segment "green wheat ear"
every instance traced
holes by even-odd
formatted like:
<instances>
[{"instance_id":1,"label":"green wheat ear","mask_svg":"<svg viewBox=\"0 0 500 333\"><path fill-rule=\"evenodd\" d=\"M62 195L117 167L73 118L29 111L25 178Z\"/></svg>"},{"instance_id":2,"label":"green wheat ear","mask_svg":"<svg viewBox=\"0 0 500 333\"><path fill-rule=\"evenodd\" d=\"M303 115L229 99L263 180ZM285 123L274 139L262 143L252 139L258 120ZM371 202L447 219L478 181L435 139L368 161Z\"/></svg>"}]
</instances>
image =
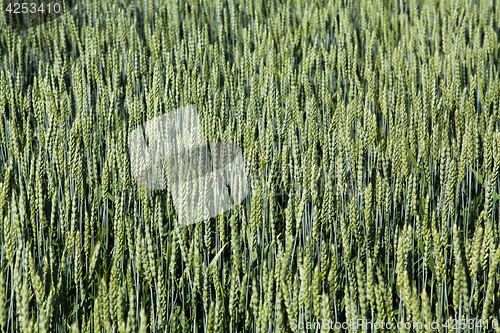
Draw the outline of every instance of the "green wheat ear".
<instances>
[{"instance_id":1,"label":"green wheat ear","mask_svg":"<svg viewBox=\"0 0 500 333\"><path fill-rule=\"evenodd\" d=\"M364 319L396 324L410 321L445 325L447 320L492 320L500 317L497 276L500 271L499 230L499 85L499 8L492 1L375 0L355 1L114 1L83 0L59 19L20 33L8 25L9 12L0 12L0 155L0 332L67 332L302 331L293 324ZM199 207L175 206L171 189L143 191L134 179L135 168L152 169L151 158L136 161L130 157L129 135L151 119L188 105L196 105L204 133L209 140L233 142L242 148L248 185L238 184L234 190L249 196L230 210L196 224L180 227L177 208L204 213L215 203L202 196ZM189 168L174 169L170 163L160 176L166 179Z\"/></svg>"}]
</instances>

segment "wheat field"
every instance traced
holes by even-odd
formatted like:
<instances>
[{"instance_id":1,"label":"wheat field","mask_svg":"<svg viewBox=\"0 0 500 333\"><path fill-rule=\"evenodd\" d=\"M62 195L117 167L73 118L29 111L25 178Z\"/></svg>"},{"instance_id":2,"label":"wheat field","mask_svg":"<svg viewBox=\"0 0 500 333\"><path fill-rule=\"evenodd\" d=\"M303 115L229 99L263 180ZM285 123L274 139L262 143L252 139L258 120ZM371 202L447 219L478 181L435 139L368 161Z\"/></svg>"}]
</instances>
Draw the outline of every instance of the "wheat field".
<instances>
[{"instance_id":1,"label":"wheat field","mask_svg":"<svg viewBox=\"0 0 500 333\"><path fill-rule=\"evenodd\" d=\"M15 29L7 23L6 0L1 0L0 31L0 332L363 332L499 332L500 298L500 176L500 7L498 0L133 0L82 0L60 17L26 30ZM150 190L137 187L128 147L130 133L150 119L189 105L197 107L203 132L209 141L235 143L243 153L248 196L240 203L210 219L185 226L180 225L170 189ZM358 328L312 324L320 322L343 323L360 320L391 324L423 323L415 326Z\"/></svg>"}]
</instances>

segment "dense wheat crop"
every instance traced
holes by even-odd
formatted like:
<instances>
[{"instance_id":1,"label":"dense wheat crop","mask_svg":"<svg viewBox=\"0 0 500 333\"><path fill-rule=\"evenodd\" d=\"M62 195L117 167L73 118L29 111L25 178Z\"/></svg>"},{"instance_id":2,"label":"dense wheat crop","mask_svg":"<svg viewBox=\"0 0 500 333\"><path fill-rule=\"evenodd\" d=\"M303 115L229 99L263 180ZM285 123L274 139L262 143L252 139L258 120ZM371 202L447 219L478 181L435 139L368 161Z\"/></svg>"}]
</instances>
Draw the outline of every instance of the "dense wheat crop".
<instances>
[{"instance_id":1,"label":"dense wheat crop","mask_svg":"<svg viewBox=\"0 0 500 333\"><path fill-rule=\"evenodd\" d=\"M19 32L8 27L4 10L0 14L0 332L244 332L296 331L310 323L327 320L340 323L361 319L386 323L420 322L429 325L412 331L435 331L429 324L438 323L441 331L452 331L454 322L463 331L491 331L500 313L499 269L500 257L500 76L499 72L500 12L498 0L337 0L250 0L98 1L82 0L72 11L44 25ZM180 227L170 191L139 189L133 176L128 144L128 133L151 118L188 105L196 105L207 140L236 143L243 151L248 194L244 201L214 218ZM312 331L344 330L336 326L316 328Z\"/></svg>"}]
</instances>

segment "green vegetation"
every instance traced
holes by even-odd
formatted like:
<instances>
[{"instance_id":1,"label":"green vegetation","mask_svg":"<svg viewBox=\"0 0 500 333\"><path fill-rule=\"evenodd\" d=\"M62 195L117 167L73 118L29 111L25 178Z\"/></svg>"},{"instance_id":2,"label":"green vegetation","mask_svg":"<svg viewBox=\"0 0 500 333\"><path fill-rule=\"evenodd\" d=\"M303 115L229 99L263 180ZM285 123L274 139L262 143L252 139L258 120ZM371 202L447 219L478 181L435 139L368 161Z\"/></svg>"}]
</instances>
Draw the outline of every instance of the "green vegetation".
<instances>
[{"instance_id":1,"label":"green vegetation","mask_svg":"<svg viewBox=\"0 0 500 333\"><path fill-rule=\"evenodd\" d=\"M295 322L366 320L384 322L438 322L444 325L450 319L490 320L490 327L477 330L491 331L491 320L499 317L500 207L500 76L499 72L500 12L498 0L356 0L260 0L98 1L82 0L74 9L58 19L26 31L14 31L5 24L5 12L0 13L0 332L246 332L293 331ZM169 190L138 190L131 171L127 140L129 132L153 117L190 104L196 105L208 140L233 142L243 149L250 195L239 205L213 219L180 228Z\"/></svg>"}]
</instances>

